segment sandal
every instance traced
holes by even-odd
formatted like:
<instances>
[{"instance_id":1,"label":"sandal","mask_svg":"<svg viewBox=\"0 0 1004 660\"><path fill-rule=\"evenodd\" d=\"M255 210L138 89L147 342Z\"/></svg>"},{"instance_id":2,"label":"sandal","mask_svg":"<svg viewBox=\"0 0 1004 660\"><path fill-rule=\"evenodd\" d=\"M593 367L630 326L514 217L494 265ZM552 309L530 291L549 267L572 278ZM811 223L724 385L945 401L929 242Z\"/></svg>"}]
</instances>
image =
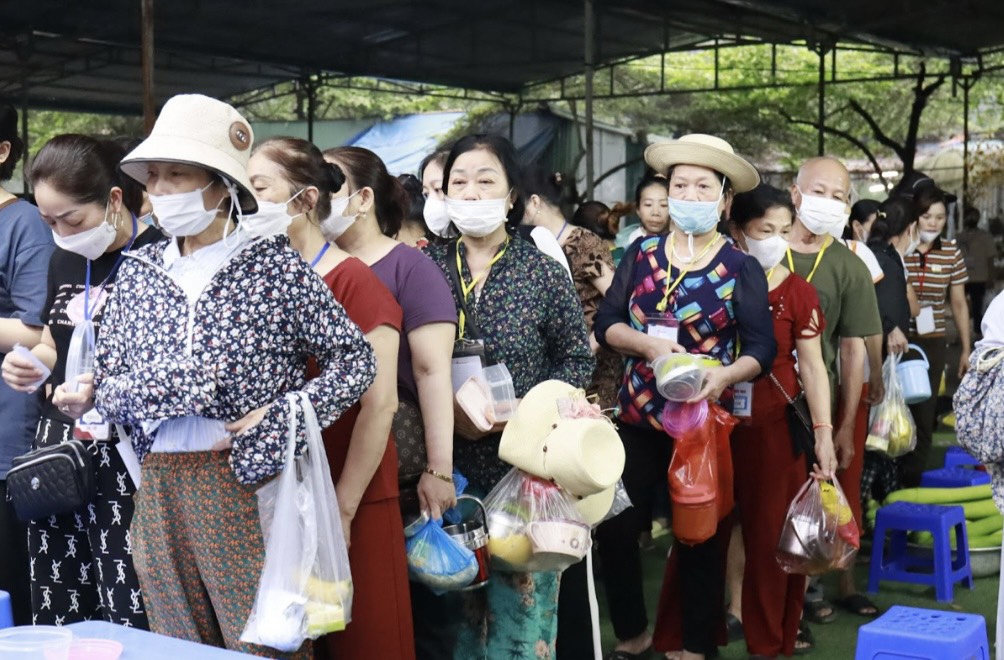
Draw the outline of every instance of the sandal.
<instances>
[{"instance_id":1,"label":"sandal","mask_svg":"<svg viewBox=\"0 0 1004 660\"><path fill-rule=\"evenodd\" d=\"M816 644L813 634L806 621L804 620L800 622L798 631L795 642L795 647L794 651L795 655L802 655L810 652L814 649Z\"/></svg>"},{"instance_id":2,"label":"sandal","mask_svg":"<svg viewBox=\"0 0 1004 660\"><path fill-rule=\"evenodd\" d=\"M832 604L825 600L816 600L818 601L805 602L803 606L803 616L811 622L819 624L825 624L834 621L837 617L837 613Z\"/></svg>"},{"instance_id":3,"label":"sandal","mask_svg":"<svg viewBox=\"0 0 1004 660\"><path fill-rule=\"evenodd\" d=\"M744 631L742 621L737 617L731 613L727 613L726 618L726 623L727 639L730 644L744 639Z\"/></svg>"},{"instance_id":4,"label":"sandal","mask_svg":"<svg viewBox=\"0 0 1004 660\"><path fill-rule=\"evenodd\" d=\"M878 607L869 599L861 593L856 593L840 599L836 601L836 604L848 611L859 616L870 618L876 618L879 614Z\"/></svg>"}]
</instances>

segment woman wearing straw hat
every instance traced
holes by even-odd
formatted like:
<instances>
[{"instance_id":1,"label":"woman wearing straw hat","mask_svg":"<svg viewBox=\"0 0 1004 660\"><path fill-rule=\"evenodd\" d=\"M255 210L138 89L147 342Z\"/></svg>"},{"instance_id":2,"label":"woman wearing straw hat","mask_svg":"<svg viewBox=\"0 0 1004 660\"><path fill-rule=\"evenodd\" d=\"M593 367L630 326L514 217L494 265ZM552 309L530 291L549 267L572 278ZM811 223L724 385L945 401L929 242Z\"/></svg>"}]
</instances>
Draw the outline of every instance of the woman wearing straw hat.
<instances>
[{"instance_id":1,"label":"woman wearing straw hat","mask_svg":"<svg viewBox=\"0 0 1004 660\"><path fill-rule=\"evenodd\" d=\"M233 222L258 208L246 172L253 136L247 121L229 105L201 95L181 95L166 102L152 132L120 165L123 172L146 186L159 225L174 238L127 253L107 309L98 347L95 378L97 408L108 421L130 427L132 444L142 464L140 493L136 500L132 539L135 558L152 629L162 634L269 657L287 657L273 650L239 641L255 599L264 553L255 490L283 468L290 413L296 414L303 429L303 412L291 409L284 393L307 392L322 427L328 426L357 401L375 378L374 352L317 275L289 245L286 236L254 237ZM321 376L304 382L309 357L316 357ZM293 657L309 656L308 642Z\"/></svg>"},{"instance_id":2,"label":"woman wearing straw hat","mask_svg":"<svg viewBox=\"0 0 1004 660\"><path fill-rule=\"evenodd\" d=\"M660 417L665 400L658 392L650 363L660 356L684 352L708 355L721 364L708 370L701 391L691 400L721 400L728 408L734 384L748 382L771 367L776 348L768 302L766 277L758 262L728 243L716 228L734 193L753 189L760 182L756 170L720 138L697 134L650 146L645 152L646 162L669 181L669 212L675 229L670 235L649 237L634 244L622 260L593 327L598 341L626 356L627 366L619 397L619 423L627 457L623 480L634 507L598 527L597 538L614 628L619 641L610 658L628 660L646 652L652 642L643 598L638 538L644 524L638 513L651 501L656 484L667 471L673 443L663 429ZM655 645L689 660L713 652L715 624L722 615L724 576L722 570L729 526L721 523L712 539L692 546L676 543L671 554L661 622Z\"/></svg>"}]
</instances>

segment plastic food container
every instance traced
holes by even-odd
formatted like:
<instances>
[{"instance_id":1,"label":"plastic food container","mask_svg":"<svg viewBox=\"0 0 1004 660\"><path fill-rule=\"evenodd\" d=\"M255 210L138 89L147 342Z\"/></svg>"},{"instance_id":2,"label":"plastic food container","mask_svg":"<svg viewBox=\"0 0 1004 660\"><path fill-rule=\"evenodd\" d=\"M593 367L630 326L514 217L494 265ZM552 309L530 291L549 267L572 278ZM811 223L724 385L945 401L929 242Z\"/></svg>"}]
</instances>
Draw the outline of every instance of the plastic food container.
<instances>
[{"instance_id":1,"label":"plastic food container","mask_svg":"<svg viewBox=\"0 0 1004 660\"><path fill-rule=\"evenodd\" d=\"M657 358L652 364L658 391L665 398L670 401L685 402L695 397L700 391L703 384L706 367L705 362L698 356L685 353L676 353Z\"/></svg>"},{"instance_id":2,"label":"plastic food container","mask_svg":"<svg viewBox=\"0 0 1004 660\"><path fill-rule=\"evenodd\" d=\"M705 399L694 403L667 401L662 411L662 422L664 430L672 437L676 438L693 429L702 425L708 417L708 404Z\"/></svg>"},{"instance_id":3,"label":"plastic food container","mask_svg":"<svg viewBox=\"0 0 1004 660\"><path fill-rule=\"evenodd\" d=\"M76 326L72 335L67 355L65 378L65 389L71 392L76 392L78 388L77 376L94 372L95 336L96 338L93 321L85 321Z\"/></svg>"},{"instance_id":4,"label":"plastic food container","mask_svg":"<svg viewBox=\"0 0 1004 660\"><path fill-rule=\"evenodd\" d=\"M494 422L507 421L514 415L516 408L516 398L512 378L505 364L500 364L483 368L482 375L487 385L488 392L492 402L494 418Z\"/></svg>"},{"instance_id":5,"label":"plastic food container","mask_svg":"<svg viewBox=\"0 0 1004 660\"><path fill-rule=\"evenodd\" d=\"M51 626L23 626L0 630L0 657L4 660L68 660L73 637L72 631L67 628Z\"/></svg>"},{"instance_id":6,"label":"plastic food container","mask_svg":"<svg viewBox=\"0 0 1004 660\"><path fill-rule=\"evenodd\" d=\"M77 639L72 642L69 652L68 660L118 660L123 651L123 645L119 642L111 640L99 639Z\"/></svg>"}]
</instances>

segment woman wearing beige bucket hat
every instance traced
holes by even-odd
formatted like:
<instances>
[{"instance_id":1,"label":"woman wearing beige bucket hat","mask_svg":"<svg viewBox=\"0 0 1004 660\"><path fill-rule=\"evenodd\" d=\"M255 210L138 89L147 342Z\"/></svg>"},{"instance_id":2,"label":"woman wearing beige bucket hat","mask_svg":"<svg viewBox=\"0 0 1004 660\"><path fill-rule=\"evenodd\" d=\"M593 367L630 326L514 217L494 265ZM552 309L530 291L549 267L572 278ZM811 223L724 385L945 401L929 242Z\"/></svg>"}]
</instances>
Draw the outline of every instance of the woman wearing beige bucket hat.
<instances>
[{"instance_id":1,"label":"woman wearing beige bucket hat","mask_svg":"<svg viewBox=\"0 0 1004 660\"><path fill-rule=\"evenodd\" d=\"M200 95L181 95L166 102L150 136L121 162L122 171L146 186L159 225L174 237L128 253L120 268L117 285L107 305L96 358L96 407L107 420L127 427L142 468L132 532L134 554L152 629L162 634L269 657L288 657L271 649L239 641L255 600L264 554L256 496L257 484L283 469L289 415L296 414L303 429L303 411L291 408L284 394L301 390L308 395L322 427L328 426L360 398L375 376L374 352L323 283L281 235L259 238L234 226L234 218L257 209L245 171L254 137L246 120L228 104ZM322 375L305 384L307 360L315 356ZM309 657L309 642L292 656Z\"/></svg>"},{"instance_id":2,"label":"woman wearing beige bucket hat","mask_svg":"<svg viewBox=\"0 0 1004 660\"><path fill-rule=\"evenodd\" d=\"M776 352L764 273L756 260L736 249L716 229L734 194L752 189L760 181L756 170L720 138L697 134L649 146L645 153L646 162L669 181L669 208L674 230L669 236L650 237L637 242L625 255L596 317L594 330L598 341L626 356L627 366L619 397L618 423L626 452L624 485L635 506L599 526L596 534L614 629L619 641L610 658L627 660L645 652L652 642L642 593L638 538L657 483L667 472L673 442L663 429L661 415L667 400L660 394L651 363L660 357L676 353L701 354L715 361L690 401L719 400L729 409L735 384L747 383L769 368ZM711 540L692 546L675 543L668 565L669 585L666 595L674 611L661 614L655 647L681 653L684 659L702 658L713 651L715 624L721 616L724 586L723 557L729 526L722 524Z\"/></svg>"}]
</instances>

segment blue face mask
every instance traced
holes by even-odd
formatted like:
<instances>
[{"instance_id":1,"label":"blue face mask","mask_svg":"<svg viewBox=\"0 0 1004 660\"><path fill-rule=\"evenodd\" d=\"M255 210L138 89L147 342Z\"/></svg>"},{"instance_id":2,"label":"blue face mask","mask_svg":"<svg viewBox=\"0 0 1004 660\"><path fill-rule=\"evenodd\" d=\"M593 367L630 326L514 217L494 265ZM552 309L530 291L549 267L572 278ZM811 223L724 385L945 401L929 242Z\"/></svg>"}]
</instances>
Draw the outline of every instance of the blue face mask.
<instances>
[{"instance_id":1,"label":"blue face mask","mask_svg":"<svg viewBox=\"0 0 1004 660\"><path fill-rule=\"evenodd\" d=\"M668 209L670 217L676 229L685 234L693 236L705 233L715 228L720 219L718 208L724 194L725 184L723 180L721 192L717 201L691 201L668 198Z\"/></svg>"}]
</instances>

